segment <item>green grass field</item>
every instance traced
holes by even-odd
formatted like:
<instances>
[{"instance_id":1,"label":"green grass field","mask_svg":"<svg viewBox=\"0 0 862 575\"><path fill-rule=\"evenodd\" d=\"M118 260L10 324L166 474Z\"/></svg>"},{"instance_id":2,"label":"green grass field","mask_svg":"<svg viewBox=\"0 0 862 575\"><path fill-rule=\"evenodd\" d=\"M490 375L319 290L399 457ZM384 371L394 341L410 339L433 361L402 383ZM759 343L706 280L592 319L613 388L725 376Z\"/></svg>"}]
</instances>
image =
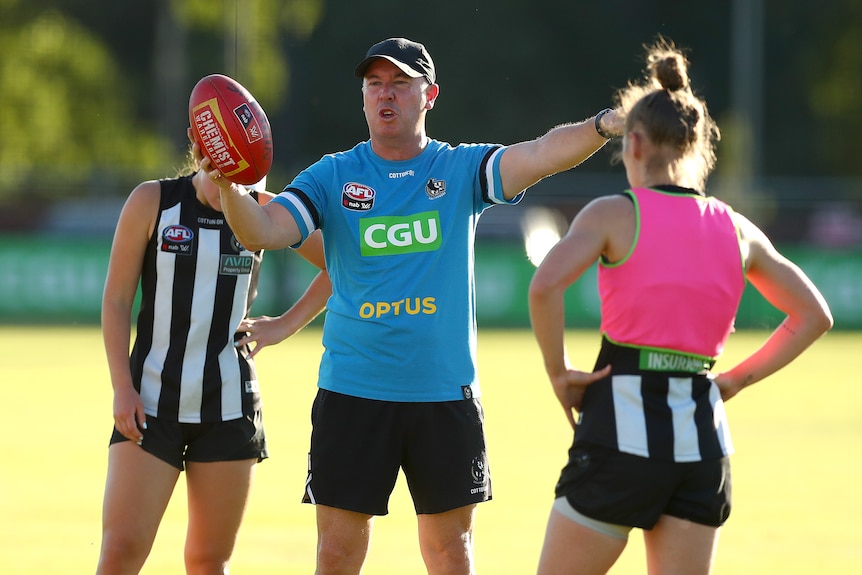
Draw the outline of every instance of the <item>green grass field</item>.
<instances>
[{"instance_id":1,"label":"green grass field","mask_svg":"<svg viewBox=\"0 0 862 575\"><path fill-rule=\"evenodd\" d=\"M737 453L733 457L734 509L721 537L715 574L862 574L862 461L862 379L850 360L862 350L862 334L835 332L827 335L791 367L732 399L727 407ZM9 575L85 574L94 572L99 547L101 502L111 424L111 391L98 328L38 328L0 327L0 345L4 360L0 369L4 402L0 443L5 469L0 474L0 574ZM529 331L482 331L478 347L495 500L479 506L475 537L477 569L480 574L528 574L534 572L557 477L570 441L570 430L544 376L537 348ZM262 352L258 361L271 458L258 467L256 486L231 567L234 574L312 574L316 539L313 506L299 504L305 477L310 405L314 394L321 333L312 327L286 343ZM365 572L371 575L425 573L417 547L415 518L402 477L393 496L388 516L377 518ZM184 483L181 479L144 572L152 575L181 574L185 518ZM581 367L591 365L599 342L595 333L572 332L568 350ZM644 574L643 545L636 531L612 574ZM764 333L736 333L717 368L726 367L758 344Z\"/></svg>"}]
</instances>

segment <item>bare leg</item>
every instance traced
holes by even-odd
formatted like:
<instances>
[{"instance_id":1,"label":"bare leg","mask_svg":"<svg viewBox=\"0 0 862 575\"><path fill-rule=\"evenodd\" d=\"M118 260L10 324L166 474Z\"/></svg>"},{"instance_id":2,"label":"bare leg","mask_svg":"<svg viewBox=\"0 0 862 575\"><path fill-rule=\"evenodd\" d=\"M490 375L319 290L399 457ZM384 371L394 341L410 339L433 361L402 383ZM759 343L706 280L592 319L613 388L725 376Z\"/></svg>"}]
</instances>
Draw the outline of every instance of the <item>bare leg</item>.
<instances>
[{"instance_id":1,"label":"bare leg","mask_svg":"<svg viewBox=\"0 0 862 575\"><path fill-rule=\"evenodd\" d=\"M132 441L113 444L109 449L109 460L102 515L102 540L97 575L136 574L140 571L151 549L161 520L179 476L179 470L146 452Z\"/></svg>"},{"instance_id":2,"label":"bare leg","mask_svg":"<svg viewBox=\"0 0 862 575\"><path fill-rule=\"evenodd\" d=\"M373 520L373 516L316 504L318 542L316 575L356 575L361 572L369 547Z\"/></svg>"},{"instance_id":3,"label":"bare leg","mask_svg":"<svg viewBox=\"0 0 862 575\"><path fill-rule=\"evenodd\" d=\"M419 541L423 559L429 575L447 574L456 575L474 575L473 537L473 522L476 505L473 504L443 513L418 515Z\"/></svg>"},{"instance_id":4,"label":"bare leg","mask_svg":"<svg viewBox=\"0 0 862 575\"><path fill-rule=\"evenodd\" d=\"M611 568L626 546L627 540L613 537L596 531L569 519L557 511L552 509L548 522L537 573L541 575L598 575L606 573Z\"/></svg>"},{"instance_id":5,"label":"bare leg","mask_svg":"<svg viewBox=\"0 0 862 575\"><path fill-rule=\"evenodd\" d=\"M707 575L711 573L718 541L719 529L670 516L664 514L653 529L644 532L649 575Z\"/></svg>"},{"instance_id":6,"label":"bare leg","mask_svg":"<svg viewBox=\"0 0 862 575\"><path fill-rule=\"evenodd\" d=\"M189 521L185 549L186 572L190 575L222 575L227 573L239 529L245 512L256 467L256 459L234 461L212 462L191 462L187 464L187 482Z\"/></svg>"}]
</instances>

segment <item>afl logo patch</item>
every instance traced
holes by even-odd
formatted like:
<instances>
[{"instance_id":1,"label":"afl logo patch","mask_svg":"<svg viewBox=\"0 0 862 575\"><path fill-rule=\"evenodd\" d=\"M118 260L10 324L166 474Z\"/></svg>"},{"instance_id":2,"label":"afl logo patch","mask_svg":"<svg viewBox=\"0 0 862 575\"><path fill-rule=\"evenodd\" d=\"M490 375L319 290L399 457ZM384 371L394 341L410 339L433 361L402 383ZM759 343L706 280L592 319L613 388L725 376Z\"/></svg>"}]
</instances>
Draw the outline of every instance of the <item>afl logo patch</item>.
<instances>
[{"instance_id":1,"label":"afl logo patch","mask_svg":"<svg viewBox=\"0 0 862 575\"><path fill-rule=\"evenodd\" d=\"M162 229L162 234L161 251L184 255L190 255L192 250L194 235L193 231L188 227L181 225L172 225Z\"/></svg>"},{"instance_id":2,"label":"afl logo patch","mask_svg":"<svg viewBox=\"0 0 862 575\"><path fill-rule=\"evenodd\" d=\"M375 195L375 191L371 187L356 183L350 182L345 184L342 189L342 206L347 209L354 211L368 211L373 207Z\"/></svg>"}]
</instances>

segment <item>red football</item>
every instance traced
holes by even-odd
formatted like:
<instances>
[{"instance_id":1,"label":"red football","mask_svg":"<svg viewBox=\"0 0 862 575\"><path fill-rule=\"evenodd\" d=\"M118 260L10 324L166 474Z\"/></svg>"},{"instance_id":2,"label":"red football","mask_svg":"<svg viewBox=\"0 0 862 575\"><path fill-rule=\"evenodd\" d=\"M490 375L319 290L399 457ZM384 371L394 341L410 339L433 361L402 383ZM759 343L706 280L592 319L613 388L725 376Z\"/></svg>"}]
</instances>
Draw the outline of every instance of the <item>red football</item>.
<instances>
[{"instance_id":1,"label":"red football","mask_svg":"<svg viewBox=\"0 0 862 575\"><path fill-rule=\"evenodd\" d=\"M249 185L256 183L266 176L272 165L273 153L271 127L265 112L248 90L232 78L218 74L212 74L201 79L192 90L189 102L190 125L203 154L207 155L226 178L235 183Z\"/></svg>"}]
</instances>

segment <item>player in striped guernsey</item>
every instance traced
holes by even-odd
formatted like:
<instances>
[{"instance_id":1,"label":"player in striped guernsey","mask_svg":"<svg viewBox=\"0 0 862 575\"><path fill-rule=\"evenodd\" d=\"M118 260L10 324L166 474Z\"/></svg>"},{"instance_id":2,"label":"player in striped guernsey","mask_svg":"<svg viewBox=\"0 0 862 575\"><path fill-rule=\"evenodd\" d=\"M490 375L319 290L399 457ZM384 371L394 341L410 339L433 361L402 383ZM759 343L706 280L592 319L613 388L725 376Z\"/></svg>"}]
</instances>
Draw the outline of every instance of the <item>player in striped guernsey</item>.
<instances>
[{"instance_id":1,"label":"player in striped guernsey","mask_svg":"<svg viewBox=\"0 0 862 575\"><path fill-rule=\"evenodd\" d=\"M762 231L726 204L703 193L708 174L714 166L714 143L719 135L703 101L690 90L685 56L670 41L660 40L647 51L647 78L620 91L617 98L626 118L621 155L631 188L622 194L602 197L590 202L573 220L568 232L539 266L529 288L529 304L533 327L553 389L576 433L557 487L538 570L539 574L576 573L583 575L606 573L622 552L632 527L643 528L649 573L710 573L720 528L730 514L730 439L723 403L743 389L787 365L833 325L831 315L822 295L799 268L776 251ZM592 373L577 371L567 356L564 339L564 291L598 260L602 347ZM746 279L787 316L762 347L739 364L720 374L710 372L731 331Z\"/></svg>"},{"instance_id":2,"label":"player in striped guernsey","mask_svg":"<svg viewBox=\"0 0 862 575\"><path fill-rule=\"evenodd\" d=\"M262 251L250 252L238 242L221 211L219 189L203 171L190 168L191 175L139 184L127 199L116 229L102 303L102 328L113 390L114 430L111 440L103 508L103 532L98 574L139 572L148 556L160 522L181 471L186 470L189 522L185 547L185 566L189 573L226 573L249 494L256 464L267 457L259 391L248 333L256 328L246 317L256 296ZM324 264L322 241L319 234L297 251L321 270L301 299L281 318L285 337L301 329L323 310L331 288ZM130 358L131 316L139 282L141 298L134 345ZM248 193L263 205L273 197L261 184Z\"/></svg>"}]
</instances>

